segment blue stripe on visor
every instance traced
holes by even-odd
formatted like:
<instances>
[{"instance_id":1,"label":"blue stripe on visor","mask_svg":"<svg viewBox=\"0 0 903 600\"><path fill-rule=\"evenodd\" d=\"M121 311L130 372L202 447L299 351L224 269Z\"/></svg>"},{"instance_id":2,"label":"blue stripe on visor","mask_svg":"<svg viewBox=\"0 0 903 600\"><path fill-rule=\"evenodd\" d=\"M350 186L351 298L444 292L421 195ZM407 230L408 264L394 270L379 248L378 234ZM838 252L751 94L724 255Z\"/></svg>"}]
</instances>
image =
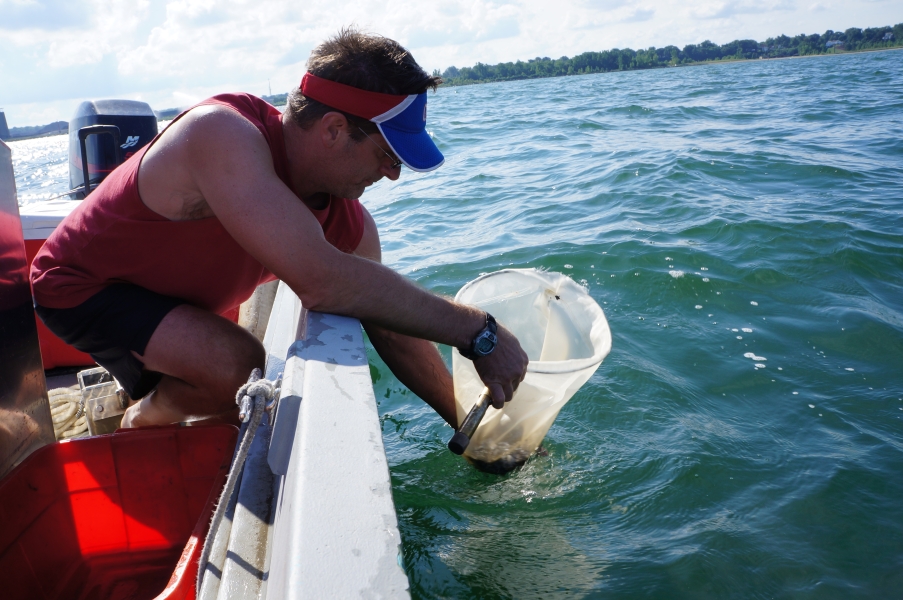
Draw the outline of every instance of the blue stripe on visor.
<instances>
[{"instance_id":1,"label":"blue stripe on visor","mask_svg":"<svg viewBox=\"0 0 903 600\"><path fill-rule=\"evenodd\" d=\"M393 115L399 107L371 119L377 126L391 148L403 163L414 171L424 172L434 170L443 164L444 158L426 131L427 101L426 92L412 97L409 104L407 100L401 104L408 104L399 112Z\"/></svg>"}]
</instances>

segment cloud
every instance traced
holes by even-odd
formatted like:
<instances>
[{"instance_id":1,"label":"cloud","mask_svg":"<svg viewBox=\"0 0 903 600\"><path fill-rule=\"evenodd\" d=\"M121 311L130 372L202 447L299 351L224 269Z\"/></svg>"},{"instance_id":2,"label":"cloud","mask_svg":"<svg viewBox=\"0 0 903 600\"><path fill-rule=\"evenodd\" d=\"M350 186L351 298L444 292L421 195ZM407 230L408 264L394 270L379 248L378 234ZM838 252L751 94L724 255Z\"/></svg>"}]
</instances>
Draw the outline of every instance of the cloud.
<instances>
[{"instance_id":1,"label":"cloud","mask_svg":"<svg viewBox=\"0 0 903 600\"><path fill-rule=\"evenodd\" d=\"M412 47L421 48L454 44L477 43L514 37L520 34L520 27L516 18L511 17L480 23L478 27L470 27L461 25L441 27L413 31L407 35L407 43Z\"/></svg>"},{"instance_id":2,"label":"cloud","mask_svg":"<svg viewBox=\"0 0 903 600\"><path fill-rule=\"evenodd\" d=\"M40 31L53 31L70 28L84 26L88 23L89 14L80 10L79 3L66 0L0 0L0 31L10 32L23 30Z\"/></svg>"},{"instance_id":3,"label":"cloud","mask_svg":"<svg viewBox=\"0 0 903 600\"><path fill-rule=\"evenodd\" d=\"M32 56L38 55L35 66L54 69L98 63L106 56L129 44L133 33L144 16L149 0L109 0L33 1L26 3L22 0L0 0L0 13L11 8L15 18L7 21L6 14L0 22L0 30L5 30L3 37L16 47L24 49Z\"/></svg>"},{"instance_id":4,"label":"cloud","mask_svg":"<svg viewBox=\"0 0 903 600\"><path fill-rule=\"evenodd\" d=\"M655 14L655 11L651 9L635 9L632 14L622 19L622 22L639 22L651 20Z\"/></svg>"},{"instance_id":5,"label":"cloud","mask_svg":"<svg viewBox=\"0 0 903 600\"><path fill-rule=\"evenodd\" d=\"M424 3L408 0L397 0L393 5L393 11L360 22L370 30L392 37L410 48L427 48L465 44L478 44L517 37L522 33L521 22L530 18L526 10L527 4L516 0L497 2L489 0L475 0L468 2L461 0L447 0L434 4Z\"/></svg>"},{"instance_id":6,"label":"cloud","mask_svg":"<svg viewBox=\"0 0 903 600\"><path fill-rule=\"evenodd\" d=\"M625 2L621 0L584 0L578 3L579 5L592 10L601 11L611 11L616 10L624 6Z\"/></svg>"},{"instance_id":7,"label":"cloud","mask_svg":"<svg viewBox=\"0 0 903 600\"><path fill-rule=\"evenodd\" d=\"M726 0L717 2L704 2L692 11L694 16L701 19L713 19L726 18L743 14L770 13L789 11L795 9L795 3L791 0Z\"/></svg>"},{"instance_id":8,"label":"cloud","mask_svg":"<svg viewBox=\"0 0 903 600\"><path fill-rule=\"evenodd\" d=\"M584 0L575 3L574 8L567 13L567 29L588 31L608 28L618 23L630 23L648 21L652 19L656 13L655 8L647 6L643 1L601 0Z\"/></svg>"},{"instance_id":9,"label":"cloud","mask_svg":"<svg viewBox=\"0 0 903 600\"><path fill-rule=\"evenodd\" d=\"M56 118L66 118L81 99L104 97L142 98L157 109L183 105L223 90L267 94L269 81L274 92L283 92L297 85L310 49L343 26L355 23L367 31L386 35L407 46L426 70L549 56L574 55L587 51L698 43L708 38L719 44L735 39L764 39L771 36L894 24L903 20L898 0L681 0L455 0L373 2L368 0L77 0L0 0L0 105L23 126L31 118L46 119L47 112L37 106L65 107Z\"/></svg>"},{"instance_id":10,"label":"cloud","mask_svg":"<svg viewBox=\"0 0 903 600\"><path fill-rule=\"evenodd\" d=\"M165 19L150 31L145 40L119 53L119 70L123 76L144 80L163 77L182 83L206 84L225 79L235 81L254 79L264 81L276 71L303 63L314 46L346 23L337 20L329 4L324 2L298 3L279 0L259 0L251 12L246 1L224 0L214 3L210 0L181 0L168 3ZM297 67L294 79L301 76Z\"/></svg>"},{"instance_id":11,"label":"cloud","mask_svg":"<svg viewBox=\"0 0 903 600\"><path fill-rule=\"evenodd\" d=\"M280 58L275 63L276 66L280 66L298 65L304 63L309 56L315 45L313 42L295 44L284 52Z\"/></svg>"},{"instance_id":12,"label":"cloud","mask_svg":"<svg viewBox=\"0 0 903 600\"><path fill-rule=\"evenodd\" d=\"M204 99L204 97L199 95L178 91L176 91L171 95L176 102L177 107L185 107L194 105Z\"/></svg>"}]
</instances>

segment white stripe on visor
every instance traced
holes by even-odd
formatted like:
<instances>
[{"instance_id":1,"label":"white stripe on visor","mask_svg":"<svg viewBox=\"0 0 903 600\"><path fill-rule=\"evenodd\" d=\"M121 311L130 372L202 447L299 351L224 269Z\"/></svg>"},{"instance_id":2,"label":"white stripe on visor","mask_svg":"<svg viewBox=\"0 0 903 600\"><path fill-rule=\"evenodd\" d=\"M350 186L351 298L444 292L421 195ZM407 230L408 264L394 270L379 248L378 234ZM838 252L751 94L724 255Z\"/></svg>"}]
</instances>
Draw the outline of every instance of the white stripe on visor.
<instances>
[{"instance_id":1,"label":"white stripe on visor","mask_svg":"<svg viewBox=\"0 0 903 600\"><path fill-rule=\"evenodd\" d=\"M370 120L376 125L391 149L404 165L414 171L425 172L435 169L444 162L444 158L426 131L426 93L407 96L392 108Z\"/></svg>"},{"instance_id":2,"label":"white stripe on visor","mask_svg":"<svg viewBox=\"0 0 903 600\"><path fill-rule=\"evenodd\" d=\"M415 94L413 95L408 95L407 98L388 111L370 119L371 122L378 124L389 120L402 113L419 97Z\"/></svg>"}]
</instances>

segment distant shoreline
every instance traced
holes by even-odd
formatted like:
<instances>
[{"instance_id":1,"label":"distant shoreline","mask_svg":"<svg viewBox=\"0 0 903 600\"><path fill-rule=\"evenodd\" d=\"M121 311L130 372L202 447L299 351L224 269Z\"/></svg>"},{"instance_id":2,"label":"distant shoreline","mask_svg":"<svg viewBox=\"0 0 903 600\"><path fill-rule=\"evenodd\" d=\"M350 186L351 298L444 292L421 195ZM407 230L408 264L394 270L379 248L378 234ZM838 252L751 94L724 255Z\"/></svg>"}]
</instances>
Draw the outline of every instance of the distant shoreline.
<instances>
[{"instance_id":1,"label":"distant shoreline","mask_svg":"<svg viewBox=\"0 0 903 600\"><path fill-rule=\"evenodd\" d=\"M666 65L642 69L630 69L622 71L611 71L562 75L527 77L516 79L482 80L469 83L441 85L442 88L468 87L474 85L479 85L495 83L503 83L517 81L527 81L565 77L575 77L587 75L602 75L623 72L630 72L653 71L674 68L688 68L749 62L819 58L836 57L855 54L899 51L903 51L903 47L895 47L891 48L867 49L832 53L814 54L778 57L746 58L738 58L704 61L674 65Z\"/></svg>"},{"instance_id":2,"label":"distant shoreline","mask_svg":"<svg viewBox=\"0 0 903 600\"><path fill-rule=\"evenodd\" d=\"M893 47L889 48L866 49L858 50L844 51L837 53L830 53L799 55L792 56L752 58L716 60L676 65L676 67L690 67L701 66L734 62L752 62L782 60L803 59L825 57L831 57L855 54L898 51L903 51L903 47Z\"/></svg>"},{"instance_id":3,"label":"distant shoreline","mask_svg":"<svg viewBox=\"0 0 903 600\"><path fill-rule=\"evenodd\" d=\"M479 80L470 83L442 84L439 88L451 88L494 83L502 83L516 81L525 81L565 77L606 74L621 72L631 72L650 71L674 68L688 68L737 63L784 60L835 57L857 54L899 51L903 51L903 47L894 47L890 48L884 48L844 51L837 53L828 53L773 57L747 58L736 58L702 61L673 65L665 65L641 69L626 69L622 71L605 71L564 75L557 75L526 77L513 79Z\"/></svg>"},{"instance_id":4,"label":"distant shoreline","mask_svg":"<svg viewBox=\"0 0 903 600\"><path fill-rule=\"evenodd\" d=\"M802 34L792 37L782 35L759 42L750 39L733 41L719 45L707 40L699 44L689 44L682 48L672 45L635 50L628 48L584 52L573 57L563 56L557 59L544 57L493 64L477 63L470 67L449 67L442 72L434 70L433 75L443 78L442 87L456 87L475 84L525 80L578 75L702 65L727 62L740 62L886 51L903 49L903 23L892 26L865 29L851 28L843 32L827 31L823 34Z\"/></svg>"}]
</instances>

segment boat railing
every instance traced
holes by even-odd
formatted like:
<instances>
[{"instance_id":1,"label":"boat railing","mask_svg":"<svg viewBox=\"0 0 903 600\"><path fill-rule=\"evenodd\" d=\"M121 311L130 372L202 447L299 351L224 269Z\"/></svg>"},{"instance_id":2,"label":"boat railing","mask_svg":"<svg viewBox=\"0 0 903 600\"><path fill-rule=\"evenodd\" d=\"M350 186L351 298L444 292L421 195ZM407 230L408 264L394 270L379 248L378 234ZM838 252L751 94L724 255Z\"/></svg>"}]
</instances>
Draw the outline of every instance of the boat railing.
<instances>
[{"instance_id":1,"label":"boat railing","mask_svg":"<svg viewBox=\"0 0 903 600\"><path fill-rule=\"evenodd\" d=\"M265 376L273 381L282 375L281 395L274 423L265 418L254 440L238 489L231 500L224 520L216 534L199 598L255 598L282 599L339 597L409 598L408 581L401 564L401 542L391 489L391 483L361 327L357 319L306 311L289 287L280 282L264 341L268 356Z\"/></svg>"}]
</instances>

